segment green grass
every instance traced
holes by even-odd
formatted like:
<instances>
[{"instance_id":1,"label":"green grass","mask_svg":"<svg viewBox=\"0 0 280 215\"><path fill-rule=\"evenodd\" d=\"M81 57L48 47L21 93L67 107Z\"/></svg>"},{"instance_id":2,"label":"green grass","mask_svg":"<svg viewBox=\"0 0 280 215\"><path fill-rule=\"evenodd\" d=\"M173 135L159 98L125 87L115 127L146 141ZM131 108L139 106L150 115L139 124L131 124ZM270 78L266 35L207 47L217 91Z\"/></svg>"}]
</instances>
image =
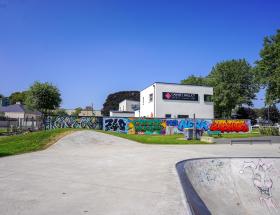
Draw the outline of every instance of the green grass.
<instances>
[{"instance_id":1,"label":"green grass","mask_svg":"<svg viewBox=\"0 0 280 215\"><path fill-rule=\"evenodd\" d=\"M199 140L185 140L183 134L167 135L138 135L119 133L115 132L99 131L100 132L107 134L113 135L119 137L135 141L140 143L151 144L210 144Z\"/></svg>"},{"instance_id":2,"label":"green grass","mask_svg":"<svg viewBox=\"0 0 280 215\"><path fill-rule=\"evenodd\" d=\"M55 130L41 131L33 132L25 134L15 135L16 136L1 137L0 140L0 157L18 154L35 151L41 150L46 148L57 141L57 140L75 130L73 129L53 129Z\"/></svg>"},{"instance_id":3,"label":"green grass","mask_svg":"<svg viewBox=\"0 0 280 215\"><path fill-rule=\"evenodd\" d=\"M3 133L7 132L7 129L3 128L0 128L0 134Z\"/></svg>"}]
</instances>

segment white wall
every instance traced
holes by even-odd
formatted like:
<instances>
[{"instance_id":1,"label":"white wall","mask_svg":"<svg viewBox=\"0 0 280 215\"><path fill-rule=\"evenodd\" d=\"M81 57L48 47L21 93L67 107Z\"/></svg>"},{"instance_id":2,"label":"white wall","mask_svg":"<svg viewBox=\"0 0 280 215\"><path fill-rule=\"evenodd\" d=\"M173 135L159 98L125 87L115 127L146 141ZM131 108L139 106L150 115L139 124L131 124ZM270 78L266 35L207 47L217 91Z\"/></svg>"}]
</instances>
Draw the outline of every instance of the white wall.
<instances>
[{"instance_id":1,"label":"white wall","mask_svg":"<svg viewBox=\"0 0 280 215\"><path fill-rule=\"evenodd\" d=\"M214 110L212 102L204 102L204 94L213 95L213 88L211 87L196 86L173 84L155 83L155 92L156 96L154 96L155 106L155 110L154 117L165 118L165 114L171 114L171 118L176 118L180 115L189 115L190 118L192 118L195 112L197 118L214 118ZM140 115L148 117L149 113L154 112L153 102L151 103L147 103L149 94L153 92L153 86L150 86L142 91L140 94L141 96L141 106ZM162 92L166 92L187 93L198 94L198 101L173 100L162 100ZM146 104L142 105L142 97L146 98L145 99L145 103Z\"/></svg>"},{"instance_id":2,"label":"white wall","mask_svg":"<svg viewBox=\"0 0 280 215\"><path fill-rule=\"evenodd\" d=\"M24 112L6 112L4 113L5 117L6 117L18 119L19 118L24 118Z\"/></svg>"},{"instance_id":3,"label":"white wall","mask_svg":"<svg viewBox=\"0 0 280 215\"><path fill-rule=\"evenodd\" d=\"M134 117L135 115L135 113L133 112L122 112L114 111L110 111L110 117Z\"/></svg>"},{"instance_id":4,"label":"white wall","mask_svg":"<svg viewBox=\"0 0 280 215\"><path fill-rule=\"evenodd\" d=\"M151 85L151 86L147 88L140 92L140 116L143 117L154 117L155 115L154 110L155 106L154 105L155 99L154 90L155 90L153 85ZM149 95L152 94L153 94L153 100L151 103L149 100ZM144 99L144 105L143 102L143 97Z\"/></svg>"},{"instance_id":5,"label":"white wall","mask_svg":"<svg viewBox=\"0 0 280 215\"><path fill-rule=\"evenodd\" d=\"M139 107L139 102L137 101L127 100L123 100L123 101L119 103L119 111L135 111L135 109L133 109L133 106L137 106ZM136 110L139 109L139 108L136 108Z\"/></svg>"}]
</instances>

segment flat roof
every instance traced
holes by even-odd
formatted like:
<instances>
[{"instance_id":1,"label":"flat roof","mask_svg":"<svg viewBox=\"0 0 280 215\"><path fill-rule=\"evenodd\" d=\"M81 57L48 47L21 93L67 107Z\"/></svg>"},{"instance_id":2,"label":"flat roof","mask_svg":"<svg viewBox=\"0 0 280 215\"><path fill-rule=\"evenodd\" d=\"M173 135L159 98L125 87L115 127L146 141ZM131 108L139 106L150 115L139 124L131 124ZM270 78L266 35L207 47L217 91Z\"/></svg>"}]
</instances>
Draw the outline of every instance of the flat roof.
<instances>
[{"instance_id":1,"label":"flat roof","mask_svg":"<svg viewBox=\"0 0 280 215\"><path fill-rule=\"evenodd\" d=\"M125 100L122 100L119 104L125 101L129 101L138 102L140 103L140 101L128 99L123 99Z\"/></svg>"},{"instance_id":2,"label":"flat roof","mask_svg":"<svg viewBox=\"0 0 280 215\"><path fill-rule=\"evenodd\" d=\"M148 86L142 90L139 92L141 92L151 86L155 84L159 84L170 85L175 85L188 86L199 87L214 88L210 86L196 85L186 84L174 83L160 82L154 82L154 83Z\"/></svg>"},{"instance_id":3,"label":"flat roof","mask_svg":"<svg viewBox=\"0 0 280 215\"><path fill-rule=\"evenodd\" d=\"M112 110L109 112L116 113L134 113L136 111L119 111L115 110L117 111Z\"/></svg>"}]
</instances>

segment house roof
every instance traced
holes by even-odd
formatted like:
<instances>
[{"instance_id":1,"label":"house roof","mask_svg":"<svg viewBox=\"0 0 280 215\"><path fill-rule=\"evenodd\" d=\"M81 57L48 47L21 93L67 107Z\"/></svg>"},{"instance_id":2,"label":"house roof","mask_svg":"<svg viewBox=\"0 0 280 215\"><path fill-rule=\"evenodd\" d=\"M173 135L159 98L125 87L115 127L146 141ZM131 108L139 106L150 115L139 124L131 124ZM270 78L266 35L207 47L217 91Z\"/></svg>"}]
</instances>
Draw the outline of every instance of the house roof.
<instances>
[{"instance_id":1,"label":"house roof","mask_svg":"<svg viewBox=\"0 0 280 215\"><path fill-rule=\"evenodd\" d=\"M15 105L3 106L5 107L0 107L0 112L15 112L26 113L40 115L42 114L38 111L35 111L28 108L24 105L20 104L13 104Z\"/></svg>"}]
</instances>

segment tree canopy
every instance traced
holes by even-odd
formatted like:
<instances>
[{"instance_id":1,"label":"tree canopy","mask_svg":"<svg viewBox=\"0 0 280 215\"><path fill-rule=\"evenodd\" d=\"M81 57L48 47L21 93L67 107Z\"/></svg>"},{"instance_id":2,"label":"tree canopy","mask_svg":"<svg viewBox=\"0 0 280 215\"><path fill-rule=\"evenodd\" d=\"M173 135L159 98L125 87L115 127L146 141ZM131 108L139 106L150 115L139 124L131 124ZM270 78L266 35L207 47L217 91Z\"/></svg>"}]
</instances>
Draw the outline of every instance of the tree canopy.
<instances>
[{"instance_id":1,"label":"tree canopy","mask_svg":"<svg viewBox=\"0 0 280 215\"><path fill-rule=\"evenodd\" d=\"M210 86L210 84L207 78L206 77L191 75L185 79L181 81L181 84L191 85L202 86Z\"/></svg>"},{"instance_id":2,"label":"tree canopy","mask_svg":"<svg viewBox=\"0 0 280 215\"><path fill-rule=\"evenodd\" d=\"M257 61L256 62L256 71L258 79L261 85L266 88L266 93L265 100L266 104L271 105L280 102L280 29L278 29L276 34L272 36L263 38L265 39L264 40L262 51L261 49L260 54L261 59Z\"/></svg>"},{"instance_id":3,"label":"tree canopy","mask_svg":"<svg viewBox=\"0 0 280 215\"><path fill-rule=\"evenodd\" d=\"M27 91L22 91L24 92L16 92L12 93L9 97L10 104L15 104L17 102L22 102L20 103L25 104L26 97L27 93Z\"/></svg>"},{"instance_id":4,"label":"tree canopy","mask_svg":"<svg viewBox=\"0 0 280 215\"><path fill-rule=\"evenodd\" d=\"M121 91L108 95L108 96L104 104L103 105L102 114L105 116L109 116L110 109L111 110L118 110L119 108L119 103L124 100L126 99L131 100L140 101L140 92L138 91Z\"/></svg>"},{"instance_id":5,"label":"tree canopy","mask_svg":"<svg viewBox=\"0 0 280 215\"><path fill-rule=\"evenodd\" d=\"M213 98L215 111L215 117L231 118L232 109L243 104L252 105L252 101L256 96L257 91L258 93L258 87L255 81L255 77L251 67L247 61L243 59L235 60L224 61L219 63L214 66L211 72L207 78L210 84L210 85L214 87L214 94Z\"/></svg>"},{"instance_id":6,"label":"tree canopy","mask_svg":"<svg viewBox=\"0 0 280 215\"><path fill-rule=\"evenodd\" d=\"M46 113L50 110L54 110L54 109L58 108L62 101L60 92L58 88L50 83L46 82L45 83L35 82L29 89L26 98L26 105L31 108L36 109L44 113Z\"/></svg>"}]
</instances>

